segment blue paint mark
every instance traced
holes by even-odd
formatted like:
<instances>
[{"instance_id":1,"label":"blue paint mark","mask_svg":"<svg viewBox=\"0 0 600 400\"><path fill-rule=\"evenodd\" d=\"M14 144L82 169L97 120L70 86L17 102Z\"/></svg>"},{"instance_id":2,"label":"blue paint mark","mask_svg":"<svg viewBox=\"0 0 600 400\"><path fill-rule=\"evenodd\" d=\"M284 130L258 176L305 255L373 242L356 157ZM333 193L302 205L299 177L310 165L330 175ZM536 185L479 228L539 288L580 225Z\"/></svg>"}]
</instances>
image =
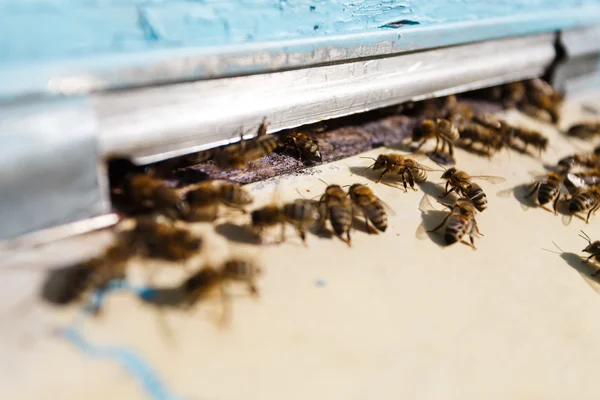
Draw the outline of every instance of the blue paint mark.
<instances>
[{"instance_id":1,"label":"blue paint mark","mask_svg":"<svg viewBox=\"0 0 600 400\"><path fill-rule=\"evenodd\" d=\"M396 21L385 24L379 27L382 28L391 28L396 29L406 25L419 25L419 22L417 21L403 19L403 20Z\"/></svg>"},{"instance_id":2,"label":"blue paint mark","mask_svg":"<svg viewBox=\"0 0 600 400\"><path fill-rule=\"evenodd\" d=\"M326 281L322 279L317 279L315 283L316 283L318 287L323 287L327 286L327 282Z\"/></svg>"},{"instance_id":3,"label":"blue paint mark","mask_svg":"<svg viewBox=\"0 0 600 400\"><path fill-rule=\"evenodd\" d=\"M118 362L127 371L137 379L151 400L178 400L182 398L175 395L163 384L158 375L145 361L132 351L126 348L114 346L97 346L89 343L77 329L73 328L67 328L60 331L63 336L85 354L94 358L101 358L112 359Z\"/></svg>"},{"instance_id":4,"label":"blue paint mark","mask_svg":"<svg viewBox=\"0 0 600 400\"><path fill-rule=\"evenodd\" d=\"M92 314L97 312L101 309L105 299L106 295L110 292L128 290L130 287L125 279L115 279L110 281L108 285L104 288L100 290L96 290L92 293L91 298L89 302L85 307L85 311Z\"/></svg>"},{"instance_id":5,"label":"blue paint mark","mask_svg":"<svg viewBox=\"0 0 600 400\"><path fill-rule=\"evenodd\" d=\"M149 42L156 42L160 40L165 38L166 36L160 24L152 12L142 7L137 7L138 22L139 26L143 33L145 40Z\"/></svg>"}]
</instances>

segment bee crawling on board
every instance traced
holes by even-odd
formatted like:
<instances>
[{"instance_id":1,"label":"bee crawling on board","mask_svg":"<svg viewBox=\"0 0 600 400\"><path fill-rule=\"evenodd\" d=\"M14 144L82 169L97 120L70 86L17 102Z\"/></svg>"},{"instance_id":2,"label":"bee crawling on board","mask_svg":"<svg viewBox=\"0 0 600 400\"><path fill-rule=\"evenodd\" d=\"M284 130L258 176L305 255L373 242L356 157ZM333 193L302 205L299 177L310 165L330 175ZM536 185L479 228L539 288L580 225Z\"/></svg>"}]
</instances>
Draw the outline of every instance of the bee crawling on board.
<instances>
[{"instance_id":1,"label":"bee crawling on board","mask_svg":"<svg viewBox=\"0 0 600 400\"><path fill-rule=\"evenodd\" d=\"M400 180L404 187L406 193L408 186L415 191L418 190L414 187L415 183L420 183L426 181L427 177L427 171L435 171L420 164L413 158L396 153L389 153L387 154L380 154L376 159L369 157L361 157L373 159L374 163L367 168L373 168L373 171L383 170L381 174L376 182L379 183L385 175L389 173L400 176Z\"/></svg>"},{"instance_id":2,"label":"bee crawling on board","mask_svg":"<svg viewBox=\"0 0 600 400\"><path fill-rule=\"evenodd\" d=\"M336 235L349 246L351 246L351 237L350 233L353 222L353 208L351 200L341 186L336 184L331 184L327 186L324 194L320 198L318 204L320 216L319 229L324 231L326 221L329 220Z\"/></svg>"},{"instance_id":3,"label":"bee crawling on board","mask_svg":"<svg viewBox=\"0 0 600 400\"><path fill-rule=\"evenodd\" d=\"M449 155L453 157L453 143L459 139L460 135L458 130L453 123L446 119L438 119L433 120L427 119L421 122L414 130L412 136L413 142L418 142L417 149L421 148L426 141L431 138L436 138L436 144L435 151L439 150L441 141L441 149L442 153L447 145Z\"/></svg>"},{"instance_id":4,"label":"bee crawling on board","mask_svg":"<svg viewBox=\"0 0 600 400\"><path fill-rule=\"evenodd\" d=\"M162 288L151 287L138 290L139 297L148 304L160 307L172 307L187 310L206 298L215 290L219 289L223 306L223 311L221 322L226 322L228 315L230 297L227 288L228 284L236 282L245 284L251 296L259 298L259 290L256 284L256 279L262 272L260 267L253 262L242 258L231 258L218 267L206 266L193 274L182 283L174 287Z\"/></svg>"},{"instance_id":5,"label":"bee crawling on board","mask_svg":"<svg viewBox=\"0 0 600 400\"><path fill-rule=\"evenodd\" d=\"M557 214L557 207L561 197L561 194L566 194L567 190L563 184L565 176L564 173L551 171L544 175L536 176L533 183L527 186L527 192L524 196L525 200L531 198L534 204L542 208L547 211ZM516 190L512 188L496 193L500 197L506 197ZM545 206L551 202L553 207L551 211ZM528 207L522 205L523 209L527 209Z\"/></svg>"},{"instance_id":6,"label":"bee crawling on board","mask_svg":"<svg viewBox=\"0 0 600 400\"><path fill-rule=\"evenodd\" d=\"M322 162L322 157L320 151L318 142L313 135L305 132L292 132L282 136L282 143L285 150L291 149L297 156L300 161L309 164L313 164Z\"/></svg>"},{"instance_id":7,"label":"bee crawling on board","mask_svg":"<svg viewBox=\"0 0 600 400\"><path fill-rule=\"evenodd\" d=\"M382 200L378 198L368 186L361 184L354 184L349 187L348 194L352 201L353 205L357 207L362 213L364 218L367 232L370 233L377 234L378 231L385 232L388 225L388 216L386 211L386 207L391 210Z\"/></svg>"},{"instance_id":8,"label":"bee crawling on board","mask_svg":"<svg viewBox=\"0 0 600 400\"><path fill-rule=\"evenodd\" d=\"M467 198L459 198L454 205L438 202L450 210L441 222L434 228L430 230L426 230L423 222L417 230L416 236L421 239L425 237L424 233L433 233L445 227L443 235L445 245L451 245L455 243L460 242L469 246L476 250L474 243L474 237L479 236L483 236L479 230L475 217L477 210L471 200ZM419 205L419 209L424 213L435 209L429 200L429 196L425 194ZM463 240L465 235L469 235L470 243Z\"/></svg>"},{"instance_id":9,"label":"bee crawling on board","mask_svg":"<svg viewBox=\"0 0 600 400\"><path fill-rule=\"evenodd\" d=\"M557 170L568 172L575 168L588 168L595 169L600 168L600 160L596 154L592 153L576 153L571 155L564 157L558 161L557 166Z\"/></svg>"},{"instance_id":10,"label":"bee crawling on board","mask_svg":"<svg viewBox=\"0 0 600 400\"><path fill-rule=\"evenodd\" d=\"M579 236L588 242L588 245L581 251L591 255L586 258L584 262L587 263L593 259L600 262L600 241L596 241L592 242L590 238L584 231L580 231L581 233ZM600 274L600 269L590 275L595 277Z\"/></svg>"},{"instance_id":11,"label":"bee crawling on board","mask_svg":"<svg viewBox=\"0 0 600 400\"><path fill-rule=\"evenodd\" d=\"M302 241L306 246L306 231L312 226L318 223L321 217L316 202L306 199L298 199L280 207L274 204L270 204L252 211L251 216L251 223L255 234L262 238L264 229L278 225L282 226L279 243L285 241L285 229L286 223L292 224Z\"/></svg>"},{"instance_id":12,"label":"bee crawling on board","mask_svg":"<svg viewBox=\"0 0 600 400\"><path fill-rule=\"evenodd\" d=\"M600 207L600 186L593 186L588 188L583 188L577 191L568 202L568 206L569 214L563 215L562 221L564 225L569 225L574 215L588 223L590 218ZM585 219L579 215L579 213L586 212L587 210L587 216Z\"/></svg>"},{"instance_id":13,"label":"bee crawling on board","mask_svg":"<svg viewBox=\"0 0 600 400\"><path fill-rule=\"evenodd\" d=\"M125 177L124 189L122 191L136 209L144 211L151 211L160 213L170 218L177 219L186 217L189 211L189 206L186 201L182 198L176 189L169 186L162 180L151 175L147 174L131 174ZM119 188L114 191L121 191Z\"/></svg>"},{"instance_id":14,"label":"bee crawling on board","mask_svg":"<svg viewBox=\"0 0 600 400\"><path fill-rule=\"evenodd\" d=\"M186 192L186 199L190 207L190 220L207 220L212 221L218 217L219 204L227 207L239 210L244 213L247 213L244 207L252 203L253 198L242 186L237 183L222 181L206 181L195 185Z\"/></svg>"},{"instance_id":15,"label":"bee crawling on board","mask_svg":"<svg viewBox=\"0 0 600 400\"><path fill-rule=\"evenodd\" d=\"M543 135L539 132L523 128L512 128L512 137L520 140L523 145L522 152L526 152L528 147L531 146L539 150L539 154L541 157L542 152L546 151L548 146L549 142L548 138Z\"/></svg>"},{"instance_id":16,"label":"bee crawling on board","mask_svg":"<svg viewBox=\"0 0 600 400\"><path fill-rule=\"evenodd\" d=\"M256 137L244 141L242 133L238 143L232 144L215 151L213 158L216 166L222 169L239 169L244 167L249 163L257 160L275 151L279 145L276 137L272 135L267 135L267 129L268 125L265 118L258 127Z\"/></svg>"},{"instance_id":17,"label":"bee crawling on board","mask_svg":"<svg viewBox=\"0 0 600 400\"><path fill-rule=\"evenodd\" d=\"M446 180L445 193L440 197L442 199L454 191L458 193L462 197L470 199L477 210L480 212L484 211L487 207L487 197L483 190L477 183L473 182L473 179L479 179L487 181L493 184L497 184L505 182L505 178L497 176L486 176L482 175L476 176L471 176L465 172L452 167L445 171L441 178Z\"/></svg>"}]
</instances>

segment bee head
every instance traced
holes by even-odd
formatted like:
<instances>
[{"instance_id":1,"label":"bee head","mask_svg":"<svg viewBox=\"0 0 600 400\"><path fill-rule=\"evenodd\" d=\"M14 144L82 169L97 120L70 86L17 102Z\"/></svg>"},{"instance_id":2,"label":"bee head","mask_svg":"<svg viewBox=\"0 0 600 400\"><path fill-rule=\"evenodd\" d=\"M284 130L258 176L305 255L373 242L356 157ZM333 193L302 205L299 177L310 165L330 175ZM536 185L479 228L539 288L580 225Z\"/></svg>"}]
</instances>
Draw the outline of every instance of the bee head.
<instances>
[{"instance_id":1,"label":"bee head","mask_svg":"<svg viewBox=\"0 0 600 400\"><path fill-rule=\"evenodd\" d=\"M444 179L448 180L449 179L457 172L457 169L455 167L451 167L444 172L441 178Z\"/></svg>"}]
</instances>

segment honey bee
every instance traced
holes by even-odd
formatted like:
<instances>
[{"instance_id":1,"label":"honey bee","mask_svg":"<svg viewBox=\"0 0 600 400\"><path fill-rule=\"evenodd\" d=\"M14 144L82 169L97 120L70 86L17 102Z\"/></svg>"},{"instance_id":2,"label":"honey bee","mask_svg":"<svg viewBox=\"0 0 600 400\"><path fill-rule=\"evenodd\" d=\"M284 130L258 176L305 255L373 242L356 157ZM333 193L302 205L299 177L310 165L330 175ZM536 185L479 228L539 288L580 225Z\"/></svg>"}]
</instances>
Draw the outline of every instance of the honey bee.
<instances>
[{"instance_id":1,"label":"honey bee","mask_svg":"<svg viewBox=\"0 0 600 400\"><path fill-rule=\"evenodd\" d=\"M374 194L368 186L360 184L352 184L349 189L349 195L354 205L355 205L362 211L365 221L367 232L372 233L378 233L378 231L385 232L388 225L388 217L382 201L376 196ZM369 223L370 221L374 228Z\"/></svg>"},{"instance_id":2,"label":"honey bee","mask_svg":"<svg viewBox=\"0 0 600 400\"><path fill-rule=\"evenodd\" d=\"M322 230L327 219L329 220L336 235L349 246L351 246L351 240L350 231L352 227L353 219L353 210L351 202L347 195L340 185L328 185L324 193L319 200L320 226ZM345 234L346 239L342 238Z\"/></svg>"},{"instance_id":3,"label":"honey bee","mask_svg":"<svg viewBox=\"0 0 600 400\"><path fill-rule=\"evenodd\" d=\"M150 175L140 174L135 174L127 177L125 183L125 194L132 202L137 207L158 212L175 219L186 216L189 212L189 206L185 200L181 198L177 190L168 186L165 182Z\"/></svg>"},{"instance_id":4,"label":"honey bee","mask_svg":"<svg viewBox=\"0 0 600 400\"><path fill-rule=\"evenodd\" d=\"M239 142L225 147L216 152L213 156L214 160L216 166L223 169L239 169L244 167L250 162L255 161L275 151L279 145L276 137L272 135L267 135L267 125L266 120L263 120L258 129L255 137L245 141L242 136Z\"/></svg>"},{"instance_id":5,"label":"honey bee","mask_svg":"<svg viewBox=\"0 0 600 400\"><path fill-rule=\"evenodd\" d=\"M303 132L293 132L283 136L283 143L285 147L294 149L299 159L312 164L323 161L319 148L318 141L313 136Z\"/></svg>"},{"instance_id":6,"label":"honey bee","mask_svg":"<svg viewBox=\"0 0 600 400\"><path fill-rule=\"evenodd\" d=\"M417 147L418 150L428 139L435 137L436 139L436 144L435 151L438 151L441 140L441 151L443 152L445 147L448 146L448 151L451 156L453 155L453 143L461 137L458 130L448 119L438 119L433 120L427 119L420 123L413 131L412 140L416 142L420 142Z\"/></svg>"},{"instance_id":7,"label":"honey bee","mask_svg":"<svg viewBox=\"0 0 600 400\"><path fill-rule=\"evenodd\" d=\"M587 140L597 136L600 134L600 122L595 122L591 121L589 122L585 122L576 124L572 126L567 130L566 135L573 137L577 137L578 138Z\"/></svg>"},{"instance_id":8,"label":"honey bee","mask_svg":"<svg viewBox=\"0 0 600 400\"><path fill-rule=\"evenodd\" d=\"M578 153L565 157L560 160L557 165L559 170L564 171L569 171L575 167L592 168L596 168L600 167L600 161L597 155L592 153L589 154L585 153Z\"/></svg>"},{"instance_id":9,"label":"honey bee","mask_svg":"<svg viewBox=\"0 0 600 400\"><path fill-rule=\"evenodd\" d=\"M460 132L460 144L467 148L473 148L473 144L477 143L481 146L481 150L487 153L489 158L496 152L502 150L507 142L511 132L510 127L502 121L496 120L489 117L474 117L473 121L468 121L457 126Z\"/></svg>"},{"instance_id":10,"label":"honey bee","mask_svg":"<svg viewBox=\"0 0 600 400\"><path fill-rule=\"evenodd\" d=\"M557 212L557 205L560 198L564 175L556 172L549 172L544 176L535 180L535 182L529 187L531 188L530 192L526 194L526 197L530 197L535 196L536 203L548 211L550 211L545 206L548 202L553 202L553 211L556 216Z\"/></svg>"},{"instance_id":11,"label":"honey bee","mask_svg":"<svg viewBox=\"0 0 600 400\"><path fill-rule=\"evenodd\" d=\"M192 209L190 213L193 219L202 219L206 216L208 220L213 220L217 218L219 203L228 207L236 209L246 213L244 207L252 203L253 199L251 195L237 183L206 181L197 185L186 193L186 200Z\"/></svg>"},{"instance_id":12,"label":"honey bee","mask_svg":"<svg viewBox=\"0 0 600 400\"><path fill-rule=\"evenodd\" d=\"M427 179L427 172L432 170L420 164L414 159L395 153L390 153L388 154L381 154L374 160L374 164L371 166L374 171L384 169L377 181L378 184L387 173L392 173L400 176L405 190L407 192L407 183L415 192L416 190L413 184L422 182Z\"/></svg>"},{"instance_id":13,"label":"honey bee","mask_svg":"<svg viewBox=\"0 0 600 400\"><path fill-rule=\"evenodd\" d=\"M288 223L292 225L306 246L306 232L309 227L318 222L320 218L319 211L314 201L303 199L298 199L293 202L284 204L282 208L273 204L254 210L251 214L252 227L257 235L262 237L263 229L279 225L281 226L280 238L279 243L285 241L285 224Z\"/></svg>"},{"instance_id":14,"label":"honey bee","mask_svg":"<svg viewBox=\"0 0 600 400\"><path fill-rule=\"evenodd\" d=\"M570 215L563 215L563 224L567 225L571 222L572 215L578 216L577 213L588 211L585 221L589 223L590 216L596 212L600 206L600 187L593 187L581 190L571 198L568 204L568 208Z\"/></svg>"},{"instance_id":15,"label":"honey bee","mask_svg":"<svg viewBox=\"0 0 600 400\"><path fill-rule=\"evenodd\" d=\"M123 232L119 237L120 242L127 245L130 251L142 257L161 259L171 261L181 261L189 258L198 252L202 244L202 239L195 236L186 229L180 228L164 220L157 218L148 217L144 218L137 218L135 226L133 230Z\"/></svg>"},{"instance_id":16,"label":"honey bee","mask_svg":"<svg viewBox=\"0 0 600 400\"><path fill-rule=\"evenodd\" d=\"M221 322L225 321L228 315L229 296L227 291L226 284L236 282L247 284L249 293L254 297L259 297L259 290L255 282L257 277L262 273L261 268L252 262L244 259L232 258L218 267L207 266L192 275L181 284L171 288L146 288L138 292L140 297L146 303L161 307L179 307L185 309L189 309L205 298L215 289L219 289L223 303L223 313Z\"/></svg>"},{"instance_id":17,"label":"honey bee","mask_svg":"<svg viewBox=\"0 0 600 400\"><path fill-rule=\"evenodd\" d=\"M584 262L587 263L592 259L595 259L596 261L600 261L600 241L596 241L592 242L590 238L584 231L580 231L582 234L578 235L588 242L588 244L582 251L590 254ZM596 276L600 273L600 269L594 273L590 276Z\"/></svg>"},{"instance_id":18,"label":"honey bee","mask_svg":"<svg viewBox=\"0 0 600 400\"><path fill-rule=\"evenodd\" d=\"M556 124L560 118L559 107L563 99L562 95L555 91L548 83L541 79L537 78L525 82L526 90L526 102L522 103L524 107L522 109L537 118L541 118L541 114L534 109L536 108L547 113L551 122Z\"/></svg>"},{"instance_id":19,"label":"honey bee","mask_svg":"<svg viewBox=\"0 0 600 400\"><path fill-rule=\"evenodd\" d=\"M539 150L541 156L542 152L547 150L548 142L548 138L544 136L538 132L522 128L513 128L512 133L513 137L518 138L524 145L522 150L524 153L529 145L530 145Z\"/></svg>"},{"instance_id":20,"label":"honey bee","mask_svg":"<svg viewBox=\"0 0 600 400\"><path fill-rule=\"evenodd\" d=\"M451 245L457 242L461 242L470 246L475 250L474 239L475 236L483 236L478 228L475 216L477 212L476 208L469 198L459 198L453 206L444 203L440 203L451 210L436 228L426 232L435 232L445 226L444 235L444 241L447 245ZM463 237L469 234L470 244L464 241ZM428 200L427 195L425 195L424 200Z\"/></svg>"},{"instance_id":21,"label":"honey bee","mask_svg":"<svg viewBox=\"0 0 600 400\"><path fill-rule=\"evenodd\" d=\"M487 208L487 198L481 187L476 183L471 181L474 179L479 179L487 181L493 184L498 184L506 181L506 178L495 176L471 176L465 172L453 167L444 172L441 178L446 180L445 193L440 197L443 198L450 194L453 191L457 192L461 197L470 199L477 210L481 212Z\"/></svg>"},{"instance_id":22,"label":"honey bee","mask_svg":"<svg viewBox=\"0 0 600 400\"><path fill-rule=\"evenodd\" d=\"M63 306L71 304L79 300L84 294L94 290L104 290L111 281L125 278L125 265L130 256L130 252L126 245L118 243L107 249L101 256L95 257L77 264L61 268L55 269L49 272L41 288L41 298L51 304L58 306Z\"/></svg>"}]
</instances>

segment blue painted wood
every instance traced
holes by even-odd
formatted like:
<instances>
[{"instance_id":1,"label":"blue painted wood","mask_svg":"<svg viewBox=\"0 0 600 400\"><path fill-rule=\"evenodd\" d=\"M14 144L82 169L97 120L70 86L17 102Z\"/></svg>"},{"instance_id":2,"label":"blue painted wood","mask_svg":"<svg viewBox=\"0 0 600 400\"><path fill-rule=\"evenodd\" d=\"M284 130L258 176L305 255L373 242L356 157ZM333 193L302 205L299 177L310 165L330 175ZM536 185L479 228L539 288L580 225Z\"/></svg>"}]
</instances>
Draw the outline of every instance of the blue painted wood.
<instances>
[{"instance_id":1,"label":"blue painted wood","mask_svg":"<svg viewBox=\"0 0 600 400\"><path fill-rule=\"evenodd\" d=\"M274 69L272 57L263 62L218 62L210 68L203 65L146 77L111 76L112 72L125 68L140 69L177 57L186 57L191 54L223 55L226 60L231 55L266 53L271 56L283 55L286 62L277 64L275 68L293 67L331 60L331 54L318 54L323 49L341 49L342 54L334 54L339 59L361 56L361 45L365 55L382 54L509 36L563 29L596 23L600 16L600 0L428 0L169 0L0 0L0 99L44 91L53 77L81 73L91 74L101 81L100 88L126 86L181 79L193 79Z\"/></svg>"}]
</instances>

